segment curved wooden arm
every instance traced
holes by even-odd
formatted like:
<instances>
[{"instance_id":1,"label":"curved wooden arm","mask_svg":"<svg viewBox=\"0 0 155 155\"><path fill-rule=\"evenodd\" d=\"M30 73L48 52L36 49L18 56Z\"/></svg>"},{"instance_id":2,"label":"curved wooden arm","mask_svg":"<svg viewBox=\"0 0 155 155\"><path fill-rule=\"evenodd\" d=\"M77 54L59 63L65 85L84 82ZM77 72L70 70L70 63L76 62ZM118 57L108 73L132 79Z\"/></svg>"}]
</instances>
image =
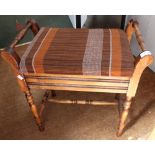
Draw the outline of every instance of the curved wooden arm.
<instances>
[{"instance_id":1,"label":"curved wooden arm","mask_svg":"<svg viewBox=\"0 0 155 155\"><path fill-rule=\"evenodd\" d=\"M13 56L9 53L5 51L2 51L1 54L2 58L9 64L11 65L11 69L12 68L14 73L17 78L17 81L20 87L21 91L25 92L26 91L28 90L28 87L25 81L25 80L19 71L19 66L17 62ZM22 79L19 79L18 76L22 77Z\"/></svg>"},{"instance_id":2,"label":"curved wooden arm","mask_svg":"<svg viewBox=\"0 0 155 155\"><path fill-rule=\"evenodd\" d=\"M152 65L153 60L153 56L151 55L147 55L140 59L139 60L136 65L132 76L130 80L129 86L127 94L127 96L134 97L136 93L138 85L139 82L142 74L146 67L150 65L151 63Z\"/></svg>"},{"instance_id":3,"label":"curved wooden arm","mask_svg":"<svg viewBox=\"0 0 155 155\"><path fill-rule=\"evenodd\" d=\"M9 64L10 64L10 65L13 70L15 74L17 74L19 69L19 65L15 57L5 50L1 52L1 55L4 60Z\"/></svg>"},{"instance_id":4,"label":"curved wooden arm","mask_svg":"<svg viewBox=\"0 0 155 155\"><path fill-rule=\"evenodd\" d=\"M21 90L25 92L26 90L27 92L28 86L27 88L26 83L24 79L19 71L19 68L20 58L16 52L15 51L15 46L18 45L16 44L22 40L22 39L26 34L29 29L31 29L34 35L36 35L37 34L39 30L39 26L38 25L34 20L30 19L31 20L28 20L26 25L25 26L15 38L13 42L12 42L8 48L4 49L1 53L2 58L9 64L10 64L11 68L13 69L14 73L17 78L17 80L20 86ZM19 78L17 77L21 77L21 79Z\"/></svg>"},{"instance_id":5,"label":"curved wooden arm","mask_svg":"<svg viewBox=\"0 0 155 155\"><path fill-rule=\"evenodd\" d=\"M152 64L153 60L153 56L151 55L147 55L143 57L141 57L140 55L136 58L135 63L135 68L132 76L130 80L129 87L128 91L127 96L134 97L137 89L140 78L145 68L151 64ZM136 39L142 51L142 54L145 50L146 52L146 49L143 38L138 25L138 22L133 20L132 18L127 25L125 32L126 31L129 42L130 42L131 38L133 33L135 33Z\"/></svg>"}]
</instances>

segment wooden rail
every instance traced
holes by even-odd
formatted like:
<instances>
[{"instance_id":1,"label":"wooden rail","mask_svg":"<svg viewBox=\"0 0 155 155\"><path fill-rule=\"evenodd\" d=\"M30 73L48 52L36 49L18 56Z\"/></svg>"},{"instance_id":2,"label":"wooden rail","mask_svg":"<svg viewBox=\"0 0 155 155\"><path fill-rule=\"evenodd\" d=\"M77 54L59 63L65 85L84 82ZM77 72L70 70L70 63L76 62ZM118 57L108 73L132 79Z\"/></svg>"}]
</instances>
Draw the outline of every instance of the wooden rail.
<instances>
[{"instance_id":1,"label":"wooden rail","mask_svg":"<svg viewBox=\"0 0 155 155\"><path fill-rule=\"evenodd\" d=\"M43 111L45 103L48 97L49 93L46 93L44 97L40 115L39 114L34 101L33 97L31 93L30 88L36 89L57 90L87 91L90 92L94 91L97 92L120 93L126 93L126 98L125 103L123 100L122 106L123 104L123 109L120 115L120 121L117 136L119 136L122 134L128 114L130 108L131 102L136 93L139 82L142 74L144 70L148 66L153 62L153 56L149 54L143 52L146 52L146 48L141 33L139 29L138 22L133 20L129 21L126 30L129 43L131 40L132 34L135 33L137 41L140 47L144 56L138 56L132 76L127 78L123 77L115 77L115 78L107 76L105 77L97 77L70 75L65 75L59 74L61 75L42 74L42 75L30 73L22 75L19 70L20 59L15 51L15 47L22 39L30 28L35 36L39 30L38 24L33 20L29 20L24 28L20 32L14 40L10 45L10 46L1 52L1 56L10 64L13 69L19 85L21 89L25 94L29 105L31 110L41 131L43 130L43 126L42 121L40 117ZM78 101L68 100L63 100L51 99L50 101L54 102L65 103L90 104L94 104L105 105L105 102L93 101L86 101L86 102L82 100ZM120 96L119 99L120 101Z\"/></svg>"},{"instance_id":2,"label":"wooden rail","mask_svg":"<svg viewBox=\"0 0 155 155\"><path fill-rule=\"evenodd\" d=\"M35 21L30 19L31 20L28 20L26 25L25 26L19 33L15 38L12 43L11 43L9 47L12 49L15 48L15 47L23 38L26 34L29 29L31 29L34 35L36 35L39 30L39 26L38 25Z\"/></svg>"},{"instance_id":3,"label":"wooden rail","mask_svg":"<svg viewBox=\"0 0 155 155\"><path fill-rule=\"evenodd\" d=\"M22 40L30 28L35 36L39 30L39 26L38 25L34 20L30 19L31 20L28 20L25 26L19 33L11 43L9 47L8 47L3 50L2 49L1 55L12 67L16 74L17 71L18 73L19 66L18 66L20 62L20 58L18 54L16 53L15 48L18 43Z\"/></svg>"},{"instance_id":4,"label":"wooden rail","mask_svg":"<svg viewBox=\"0 0 155 155\"><path fill-rule=\"evenodd\" d=\"M20 32L15 38L12 43L11 42L10 48L15 48L15 47L19 41L23 39L23 38L31 26L31 23L29 23L24 27L26 28L23 28Z\"/></svg>"},{"instance_id":5,"label":"wooden rail","mask_svg":"<svg viewBox=\"0 0 155 155\"><path fill-rule=\"evenodd\" d=\"M123 132L123 130L125 126L125 122L126 122L129 111L133 97L135 97L135 96L138 86L141 76L143 72L149 65L153 63L153 56L149 53L150 54L146 53L142 58L141 56L142 52L144 54L143 52L146 52L146 49L142 35L139 28L138 23L137 21L130 20L126 28L126 32L128 39L129 43L131 40L132 34L135 33L137 41L142 51L136 59L135 62L135 68L132 77L131 76L130 80L127 93L126 96L126 100L123 104L123 111L120 118L120 121L118 129L117 136L120 136Z\"/></svg>"},{"instance_id":6,"label":"wooden rail","mask_svg":"<svg viewBox=\"0 0 155 155\"><path fill-rule=\"evenodd\" d=\"M140 31L139 27L139 23L138 22L133 20L132 18L128 23L125 31L126 31L128 37L129 43L131 40L132 35L135 31L135 35L138 43L142 51L145 51L146 49L145 45L144 40Z\"/></svg>"},{"instance_id":7,"label":"wooden rail","mask_svg":"<svg viewBox=\"0 0 155 155\"><path fill-rule=\"evenodd\" d=\"M83 104L98 105L117 105L117 101L115 102L110 102L100 101L86 100L79 100L73 99L75 100L64 99L60 99L52 98L47 100L50 102L58 103L71 104Z\"/></svg>"},{"instance_id":8,"label":"wooden rail","mask_svg":"<svg viewBox=\"0 0 155 155\"><path fill-rule=\"evenodd\" d=\"M135 33L137 41L142 51L145 51L146 49L144 42L144 40L141 33L139 28L138 23L136 20L134 23L133 21L133 26L135 30Z\"/></svg>"}]
</instances>

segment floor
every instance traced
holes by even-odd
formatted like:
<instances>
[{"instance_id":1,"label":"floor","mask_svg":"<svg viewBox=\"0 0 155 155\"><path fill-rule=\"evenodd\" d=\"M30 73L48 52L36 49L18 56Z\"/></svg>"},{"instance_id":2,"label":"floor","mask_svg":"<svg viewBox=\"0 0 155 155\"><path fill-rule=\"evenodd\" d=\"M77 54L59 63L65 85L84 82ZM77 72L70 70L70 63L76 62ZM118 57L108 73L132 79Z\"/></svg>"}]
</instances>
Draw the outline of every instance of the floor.
<instances>
[{"instance_id":1,"label":"floor","mask_svg":"<svg viewBox=\"0 0 155 155\"><path fill-rule=\"evenodd\" d=\"M0 139L85 139L83 140L90 139L114 139L118 140L123 139L146 139L150 138L151 133L155 127L155 118L154 120L155 112L155 74L150 69L146 69L141 79L135 99L132 105L132 107L126 130L122 136L118 138L115 134L117 129L119 115L118 114L117 106L109 106L77 105L59 104L51 103L47 103L44 115L46 122L46 128L44 132L39 132L36 126L29 108L26 101L23 93L21 93L11 69L4 61L0 58L0 98ZM70 92L56 91L57 95L65 98L67 97L102 100L113 100L115 95L113 94L92 93ZM32 92L35 98L37 104L39 107L44 91L33 90ZM21 54L23 53L25 47L18 49L18 53ZM152 135L152 139L155 137Z\"/></svg>"}]
</instances>

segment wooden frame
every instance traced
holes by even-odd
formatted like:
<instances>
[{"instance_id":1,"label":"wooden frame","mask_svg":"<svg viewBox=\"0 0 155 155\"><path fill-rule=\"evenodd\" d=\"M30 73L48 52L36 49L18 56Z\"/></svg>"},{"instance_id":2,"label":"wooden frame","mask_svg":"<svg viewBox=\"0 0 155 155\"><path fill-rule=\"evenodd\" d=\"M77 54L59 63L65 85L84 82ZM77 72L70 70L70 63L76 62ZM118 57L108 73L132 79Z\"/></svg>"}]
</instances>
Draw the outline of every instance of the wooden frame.
<instances>
[{"instance_id":1,"label":"wooden frame","mask_svg":"<svg viewBox=\"0 0 155 155\"><path fill-rule=\"evenodd\" d=\"M26 74L22 75L19 70L20 59L15 51L15 47L19 41L23 38L28 30L31 29L34 35L38 34L39 28L37 23L33 20L29 20L26 25L17 36L10 46L1 52L1 55L5 61L7 61L11 66L14 72L22 92L24 92L28 103L38 126L39 126L40 131L44 131L44 127L42 123L41 116L47 99L49 95L50 91L46 92L43 100L41 108L40 113L38 111L32 96L30 89L35 89L58 90L66 90L79 91L100 92L117 93L116 100L117 98L119 103L122 103L121 95L118 94L126 93L126 98L124 103L123 101L123 106L122 113L120 110L120 119L117 134L118 137L122 134L129 111L132 99L135 96L139 81L142 74L145 68L153 62L153 58L152 55L145 55L144 57L140 57L140 54L136 59L135 64L135 68L133 74L131 78L125 77L108 77L104 76L100 77L88 76L61 75L47 74ZM126 28L126 32L129 42L130 42L133 33L135 33L138 42L143 53L146 50L143 39L138 26L138 22L131 20L128 24ZM62 101L60 102L87 104L102 104L97 102L88 102L80 101L76 102L67 100L68 101ZM53 96L55 96L54 90L52 92ZM53 99L52 101L59 102Z\"/></svg>"}]
</instances>

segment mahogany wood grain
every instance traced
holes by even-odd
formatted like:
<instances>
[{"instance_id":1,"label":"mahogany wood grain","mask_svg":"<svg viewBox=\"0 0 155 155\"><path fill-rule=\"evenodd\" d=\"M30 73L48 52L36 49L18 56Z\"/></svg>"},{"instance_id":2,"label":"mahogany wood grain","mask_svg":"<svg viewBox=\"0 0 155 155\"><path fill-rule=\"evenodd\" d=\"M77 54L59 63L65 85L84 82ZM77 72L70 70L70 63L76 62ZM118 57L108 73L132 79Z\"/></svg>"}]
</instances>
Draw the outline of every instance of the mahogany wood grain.
<instances>
[{"instance_id":1,"label":"mahogany wood grain","mask_svg":"<svg viewBox=\"0 0 155 155\"><path fill-rule=\"evenodd\" d=\"M29 87L33 89L37 89L50 90L58 90L71 91L75 91L90 92L101 92L105 93L103 92L108 93L127 93L127 89L122 87L118 87L112 88L114 87L108 88L110 87L104 88L100 88L102 89L96 88L92 88L82 87L78 87L72 86L72 87L67 85L61 86L54 86L50 85L52 86L41 85L37 84L38 85L34 85L30 84L32 85L29 84Z\"/></svg>"},{"instance_id":2,"label":"mahogany wood grain","mask_svg":"<svg viewBox=\"0 0 155 155\"><path fill-rule=\"evenodd\" d=\"M81 75L71 75L57 74L35 73L27 73L21 74L19 66L20 60L19 56L17 54L14 49L15 47L21 40L26 34L30 28L35 36L39 32L39 28L38 24L32 19L28 21L28 22L8 48L2 51L1 54L2 58L11 66L14 72L21 90L25 93L27 101L29 105L33 115L35 117L37 125L38 125L41 132L44 128L42 124L41 117L40 117L43 111L46 101L48 97L48 93L44 96L41 108L40 115L39 114L32 95L30 90L33 89L58 90L76 91L93 92L98 92L115 93L126 94L126 99L123 104L123 110L120 117L119 125L117 133L117 136L120 136L122 134L129 111L132 99L135 96L140 79L145 68L153 62L153 58L151 55L147 55L141 58L139 55L136 60L135 67L133 72L131 76L103 76ZM127 36L129 43L133 33L135 33L137 41L143 53L146 49L145 45L141 34L138 26L138 22L130 20L127 26L126 31ZM86 103L90 103L90 101L85 102L81 100L79 101L62 100L61 103L76 103L74 102L83 104ZM92 104L104 104L93 100ZM51 101L58 102L54 97ZM120 97L118 97L119 102L122 102Z\"/></svg>"},{"instance_id":3,"label":"mahogany wood grain","mask_svg":"<svg viewBox=\"0 0 155 155\"><path fill-rule=\"evenodd\" d=\"M76 99L72 100L66 99L67 100L63 99L58 99L52 98L47 100L50 102L58 103L67 104L83 104L98 105L117 105L117 102L110 102L100 101L86 100L74 100Z\"/></svg>"},{"instance_id":4,"label":"mahogany wood grain","mask_svg":"<svg viewBox=\"0 0 155 155\"><path fill-rule=\"evenodd\" d=\"M135 22L131 19L128 23L125 29L125 31L127 35L129 43L130 43L132 37L132 33L133 34L135 30L134 31L133 22Z\"/></svg>"},{"instance_id":5,"label":"mahogany wood grain","mask_svg":"<svg viewBox=\"0 0 155 155\"><path fill-rule=\"evenodd\" d=\"M35 105L33 97L30 91L29 90L25 92L25 95L30 108L35 119L40 131L43 131L44 129L44 127L41 121L41 119L38 113L38 111L36 105Z\"/></svg>"},{"instance_id":6,"label":"mahogany wood grain","mask_svg":"<svg viewBox=\"0 0 155 155\"><path fill-rule=\"evenodd\" d=\"M125 126L125 124L129 111L132 99L135 95L137 90L140 79L145 68L152 64L153 60L153 56L151 55L147 55L141 58L139 55L138 58L136 61L135 68L132 77L130 79L128 90L126 96L126 101L124 103L124 109L121 115L120 121L118 129L117 136L120 136L122 133ZM142 52L146 50L143 38L142 37L141 33L138 26L138 22L132 20L128 23L126 31L130 42L131 37L133 32L135 32L137 41L142 51Z\"/></svg>"},{"instance_id":7,"label":"mahogany wood grain","mask_svg":"<svg viewBox=\"0 0 155 155\"><path fill-rule=\"evenodd\" d=\"M35 34L39 31L39 27L37 25L34 21L35 20L29 20L25 26L16 37L12 43L10 44L9 48L4 49L1 53L2 58L11 66L16 77L18 83L20 87L21 91L25 93L26 98L31 110L34 117L38 126L40 131L43 131L44 129L43 125L42 124L41 120L39 116L37 108L34 102L33 97L30 91L29 86L28 86L26 81L23 75L20 73L19 68L20 59L18 55L15 51L15 47L21 40L26 34L29 28L31 28L34 34Z\"/></svg>"},{"instance_id":8,"label":"mahogany wood grain","mask_svg":"<svg viewBox=\"0 0 155 155\"><path fill-rule=\"evenodd\" d=\"M124 108L122 113L121 116L118 129L117 134L117 136L121 136L121 135L123 132L123 130L125 126L125 122L126 122L130 107L131 103L132 97L127 97L125 103L124 104Z\"/></svg>"},{"instance_id":9,"label":"mahogany wood grain","mask_svg":"<svg viewBox=\"0 0 155 155\"><path fill-rule=\"evenodd\" d=\"M137 41L142 51L145 51L146 49L144 42L144 40L141 33L139 28L138 23L139 22L135 21L134 20L133 25L134 28Z\"/></svg>"},{"instance_id":10,"label":"mahogany wood grain","mask_svg":"<svg viewBox=\"0 0 155 155\"><path fill-rule=\"evenodd\" d=\"M43 111L45 107L45 105L49 96L50 92L51 91L46 91L43 97L40 109L39 114L40 118L42 115Z\"/></svg>"}]
</instances>

